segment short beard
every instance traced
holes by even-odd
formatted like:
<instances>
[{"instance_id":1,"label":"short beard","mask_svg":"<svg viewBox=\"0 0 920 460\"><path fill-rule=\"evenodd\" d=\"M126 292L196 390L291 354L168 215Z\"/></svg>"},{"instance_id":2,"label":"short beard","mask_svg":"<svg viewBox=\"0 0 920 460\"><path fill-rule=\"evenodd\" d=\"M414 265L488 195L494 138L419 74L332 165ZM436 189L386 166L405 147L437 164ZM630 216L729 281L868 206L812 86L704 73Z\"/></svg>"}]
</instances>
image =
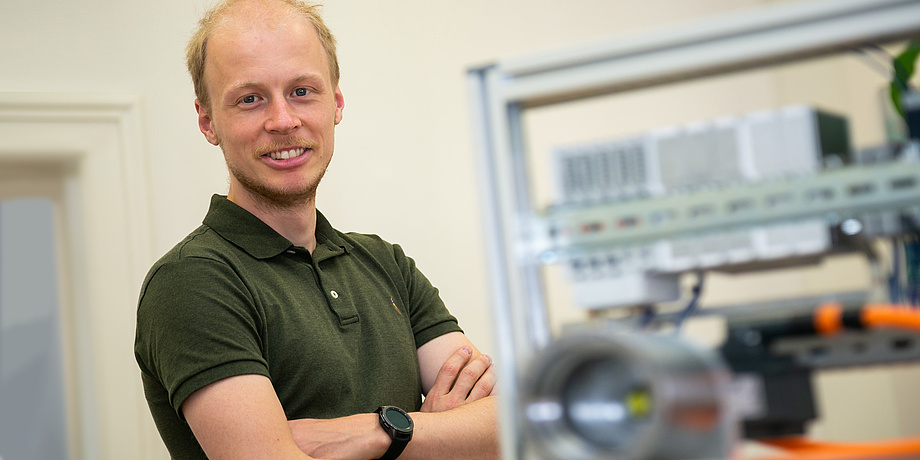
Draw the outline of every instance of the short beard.
<instances>
[{"instance_id":1,"label":"short beard","mask_svg":"<svg viewBox=\"0 0 920 460\"><path fill-rule=\"evenodd\" d=\"M325 173L325 168L321 172L316 181L301 189L278 189L269 187L264 184L254 180L228 165L230 172L240 185L265 209L281 211L296 210L315 200L318 185Z\"/></svg>"},{"instance_id":2,"label":"short beard","mask_svg":"<svg viewBox=\"0 0 920 460\"><path fill-rule=\"evenodd\" d=\"M300 190L281 190L271 188L253 179L234 167L227 161L227 166L230 173L263 209L281 211L296 210L315 200L316 192L319 184L325 173L326 167L321 171L315 182ZM256 155L261 155L294 145L316 151L317 143L312 141L296 139L281 141L275 141L257 150Z\"/></svg>"}]
</instances>

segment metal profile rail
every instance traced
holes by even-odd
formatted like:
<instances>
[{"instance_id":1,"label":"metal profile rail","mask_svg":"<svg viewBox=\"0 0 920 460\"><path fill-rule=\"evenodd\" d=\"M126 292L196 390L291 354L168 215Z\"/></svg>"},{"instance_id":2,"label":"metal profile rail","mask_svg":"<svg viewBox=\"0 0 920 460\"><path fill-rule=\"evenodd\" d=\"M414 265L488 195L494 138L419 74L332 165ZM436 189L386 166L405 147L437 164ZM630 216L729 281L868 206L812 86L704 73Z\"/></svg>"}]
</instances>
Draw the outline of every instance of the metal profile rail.
<instances>
[{"instance_id":1,"label":"metal profile rail","mask_svg":"<svg viewBox=\"0 0 920 460\"><path fill-rule=\"evenodd\" d=\"M741 226L753 226L816 216L837 216L837 220L883 209L903 209L920 206L920 161L900 161L873 165L857 166L824 171L816 174L761 182L748 185L612 203L606 205L580 206L548 212L542 221L551 246L545 250L558 251L568 247L583 247L638 244L681 235L726 229Z\"/></svg>"},{"instance_id":2,"label":"metal profile rail","mask_svg":"<svg viewBox=\"0 0 920 460\"><path fill-rule=\"evenodd\" d=\"M827 1L794 3L772 8L764 8L700 22L681 28L677 28L502 62L496 70L505 76L502 94L506 101L533 107L694 78L792 61L849 49L872 43L888 42L916 35L920 4L911 0L832 0Z\"/></svg>"},{"instance_id":3,"label":"metal profile rail","mask_svg":"<svg viewBox=\"0 0 920 460\"><path fill-rule=\"evenodd\" d=\"M533 108L680 81L810 58L868 44L878 44L920 35L920 0L822 0L776 5L676 28L612 40L608 42L504 61L469 71L468 78L482 181L482 199L493 296L492 300L503 395L500 401L504 459L523 459L525 447L521 441L517 392L520 367L551 340L539 266L534 250L546 241L539 211L534 209L527 171L522 112Z\"/></svg>"}]
</instances>

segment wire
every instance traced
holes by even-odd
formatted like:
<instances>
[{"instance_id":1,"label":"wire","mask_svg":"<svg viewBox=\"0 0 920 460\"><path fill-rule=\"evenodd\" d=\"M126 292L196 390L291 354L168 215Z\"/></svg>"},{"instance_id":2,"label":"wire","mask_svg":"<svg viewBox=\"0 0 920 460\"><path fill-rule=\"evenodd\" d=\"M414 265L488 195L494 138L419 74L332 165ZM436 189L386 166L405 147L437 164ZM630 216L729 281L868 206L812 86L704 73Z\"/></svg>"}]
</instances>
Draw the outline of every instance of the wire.
<instances>
[{"instance_id":1,"label":"wire","mask_svg":"<svg viewBox=\"0 0 920 460\"><path fill-rule=\"evenodd\" d=\"M864 306L860 315L862 321L867 327L874 328L890 328L911 330L920 332L920 311L913 308L908 308L898 305L887 305L869 304Z\"/></svg>"},{"instance_id":2,"label":"wire","mask_svg":"<svg viewBox=\"0 0 920 460\"><path fill-rule=\"evenodd\" d=\"M900 303L902 295L901 291L900 280L901 263L900 258L901 245L899 240L896 236L891 238L892 246L892 267L888 282L889 294L889 301L893 303Z\"/></svg>"},{"instance_id":3,"label":"wire","mask_svg":"<svg viewBox=\"0 0 920 460\"><path fill-rule=\"evenodd\" d=\"M815 332L820 335L827 336L836 334L847 328L854 328L858 329L867 328L873 329L878 328L910 330L920 332L920 310L903 305L893 304L867 304L848 313L840 303L828 302L817 307L813 314L813 327Z\"/></svg>"},{"instance_id":4,"label":"wire","mask_svg":"<svg viewBox=\"0 0 920 460\"><path fill-rule=\"evenodd\" d=\"M915 235L909 238L904 242L905 262L905 267L907 286L907 302L914 307L920 305L920 242Z\"/></svg>"},{"instance_id":5,"label":"wire","mask_svg":"<svg viewBox=\"0 0 920 460\"><path fill-rule=\"evenodd\" d=\"M683 323L698 310L699 302L704 283L705 276L705 272L699 271L697 274L697 283L692 289L692 296L686 307L680 312L674 323L675 330L675 334L678 334Z\"/></svg>"},{"instance_id":6,"label":"wire","mask_svg":"<svg viewBox=\"0 0 920 460\"><path fill-rule=\"evenodd\" d=\"M758 442L784 450L781 456L767 458L773 459L802 460L831 460L854 459L905 458L913 458L920 453L920 437L911 437L882 441L850 443L840 442L822 442L800 437L790 436L790 437L771 439L759 439Z\"/></svg>"},{"instance_id":7,"label":"wire","mask_svg":"<svg viewBox=\"0 0 920 460\"><path fill-rule=\"evenodd\" d=\"M902 214L900 217L901 225L907 234L902 238L904 255L904 277L906 285L906 293L902 294L902 302L906 302L915 307L920 306L920 230L914 217Z\"/></svg>"},{"instance_id":8,"label":"wire","mask_svg":"<svg viewBox=\"0 0 920 460\"><path fill-rule=\"evenodd\" d=\"M636 329L641 331L647 329L655 321L657 314L655 306L651 305L640 306L638 313L638 316L636 320L635 325Z\"/></svg>"},{"instance_id":9,"label":"wire","mask_svg":"<svg viewBox=\"0 0 920 460\"><path fill-rule=\"evenodd\" d=\"M869 45L854 50L860 53L857 56L861 55L868 58L862 61L881 76L887 78L896 77L893 65L895 57L886 50L875 45ZM875 54L868 52L874 50ZM886 59L881 59L880 55Z\"/></svg>"},{"instance_id":10,"label":"wire","mask_svg":"<svg viewBox=\"0 0 920 460\"><path fill-rule=\"evenodd\" d=\"M909 86L909 82L905 80L904 76L907 75L907 71L895 55L893 55L883 48L873 44L869 44L864 47L857 49L865 55L875 60L874 62L883 64L889 73L886 77L892 78L892 83L897 83L901 90L906 90ZM867 50L875 51L877 54L881 54L887 60L882 60L875 56L867 52Z\"/></svg>"}]
</instances>

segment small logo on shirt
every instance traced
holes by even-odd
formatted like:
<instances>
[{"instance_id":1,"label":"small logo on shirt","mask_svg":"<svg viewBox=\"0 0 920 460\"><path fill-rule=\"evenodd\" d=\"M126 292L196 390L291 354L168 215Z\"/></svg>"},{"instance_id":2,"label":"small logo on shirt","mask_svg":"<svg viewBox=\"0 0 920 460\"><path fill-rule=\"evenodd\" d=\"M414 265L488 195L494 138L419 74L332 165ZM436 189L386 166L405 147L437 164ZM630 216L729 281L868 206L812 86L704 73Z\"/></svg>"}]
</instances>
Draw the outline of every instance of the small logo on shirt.
<instances>
[{"instance_id":1,"label":"small logo on shirt","mask_svg":"<svg viewBox=\"0 0 920 460\"><path fill-rule=\"evenodd\" d=\"M393 307L397 312L397 313L401 314L401 312L397 305L392 297L390 297L391 304Z\"/></svg>"}]
</instances>

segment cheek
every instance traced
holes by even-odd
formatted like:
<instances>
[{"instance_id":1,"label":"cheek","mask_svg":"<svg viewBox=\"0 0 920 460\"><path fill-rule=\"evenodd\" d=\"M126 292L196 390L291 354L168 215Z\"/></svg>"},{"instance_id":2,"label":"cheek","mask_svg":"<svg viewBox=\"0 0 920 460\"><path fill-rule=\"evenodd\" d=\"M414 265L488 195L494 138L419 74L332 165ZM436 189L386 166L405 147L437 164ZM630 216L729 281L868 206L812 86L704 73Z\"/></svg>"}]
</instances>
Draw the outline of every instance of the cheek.
<instances>
[{"instance_id":1,"label":"cheek","mask_svg":"<svg viewBox=\"0 0 920 460\"><path fill-rule=\"evenodd\" d=\"M253 143L258 137L259 133L258 126L252 123L229 123L225 122L219 125L219 128L214 130L215 135L219 137L222 141L231 143L235 146L241 146Z\"/></svg>"},{"instance_id":2,"label":"cheek","mask_svg":"<svg viewBox=\"0 0 920 460\"><path fill-rule=\"evenodd\" d=\"M326 132L326 136L331 137L333 134L337 125L338 125L341 119L337 113L331 113L329 114L324 114L320 119L316 120L315 124L318 128L323 130Z\"/></svg>"}]
</instances>

